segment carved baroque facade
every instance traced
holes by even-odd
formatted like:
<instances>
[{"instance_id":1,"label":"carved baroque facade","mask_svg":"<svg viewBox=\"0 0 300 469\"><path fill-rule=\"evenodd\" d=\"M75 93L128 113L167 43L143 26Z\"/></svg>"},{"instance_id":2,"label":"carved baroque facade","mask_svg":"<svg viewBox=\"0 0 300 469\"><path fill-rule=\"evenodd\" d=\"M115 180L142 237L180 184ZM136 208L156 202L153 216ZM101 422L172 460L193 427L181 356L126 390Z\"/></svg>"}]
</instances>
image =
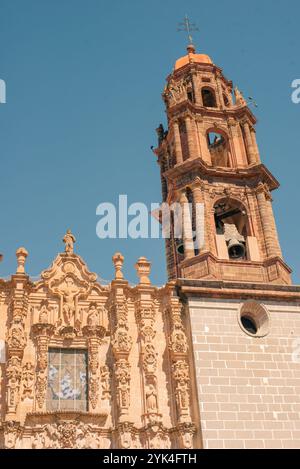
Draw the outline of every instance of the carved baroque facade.
<instances>
[{"instance_id":1,"label":"carved baroque facade","mask_svg":"<svg viewBox=\"0 0 300 469\"><path fill-rule=\"evenodd\" d=\"M191 405L190 370L190 358L184 324L184 311L175 292L175 286L171 284L161 289L154 287L149 280L150 264L144 257L138 260L136 267L140 282L136 287L129 286L122 273L123 256L117 253L113 258L116 272L115 279L109 286L99 285L96 275L89 272L83 260L73 252L74 237L68 233L65 252L58 255L50 269L43 272L39 281L33 283L25 273L26 249L17 251L18 261L17 273L7 282L1 281L1 339L6 340L6 364L1 364L1 447L10 448L189 448L199 444L194 414ZM76 373L76 366L80 366L85 352L88 362ZM176 406L172 399L173 391L176 395ZM72 374L74 370L78 380Z\"/></svg>"}]
</instances>

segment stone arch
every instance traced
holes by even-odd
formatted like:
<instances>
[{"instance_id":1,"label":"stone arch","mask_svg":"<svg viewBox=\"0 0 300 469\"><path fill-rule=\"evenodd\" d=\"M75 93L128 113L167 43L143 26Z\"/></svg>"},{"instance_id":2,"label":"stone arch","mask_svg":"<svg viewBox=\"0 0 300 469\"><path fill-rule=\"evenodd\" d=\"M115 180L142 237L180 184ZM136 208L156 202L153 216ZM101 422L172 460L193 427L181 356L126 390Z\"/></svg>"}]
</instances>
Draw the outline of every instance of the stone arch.
<instances>
[{"instance_id":1,"label":"stone arch","mask_svg":"<svg viewBox=\"0 0 300 469\"><path fill-rule=\"evenodd\" d=\"M233 160L230 139L226 131L219 127L214 126L210 127L206 130L206 137L208 149L211 156L212 166L217 167L229 168L233 167Z\"/></svg>"},{"instance_id":2,"label":"stone arch","mask_svg":"<svg viewBox=\"0 0 300 469\"><path fill-rule=\"evenodd\" d=\"M252 235L250 219L248 213L248 211L243 202L238 199L229 197L220 197L215 200L213 205L215 222L216 234L224 238L227 246L229 258L239 260L247 260L251 257L247 251L247 238Z\"/></svg>"},{"instance_id":3,"label":"stone arch","mask_svg":"<svg viewBox=\"0 0 300 469\"><path fill-rule=\"evenodd\" d=\"M204 86L203 88L202 86L201 93L203 106L209 108L217 108L217 101L216 92L214 88L210 86Z\"/></svg>"}]
</instances>

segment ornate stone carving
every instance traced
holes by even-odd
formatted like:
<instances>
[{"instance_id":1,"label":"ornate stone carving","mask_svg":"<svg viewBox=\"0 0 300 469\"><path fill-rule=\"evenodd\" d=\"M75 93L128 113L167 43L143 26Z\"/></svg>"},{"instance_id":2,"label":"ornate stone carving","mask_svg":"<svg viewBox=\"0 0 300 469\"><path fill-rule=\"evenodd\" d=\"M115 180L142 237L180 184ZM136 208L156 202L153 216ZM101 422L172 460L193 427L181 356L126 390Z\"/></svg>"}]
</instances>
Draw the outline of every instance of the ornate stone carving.
<instances>
[{"instance_id":1,"label":"ornate stone carving","mask_svg":"<svg viewBox=\"0 0 300 469\"><path fill-rule=\"evenodd\" d=\"M22 377L23 391L22 396L22 400L29 399L33 399L34 380L35 378L34 367L31 362L27 362L23 367Z\"/></svg>"},{"instance_id":2,"label":"ornate stone carving","mask_svg":"<svg viewBox=\"0 0 300 469\"><path fill-rule=\"evenodd\" d=\"M193 442L194 436L196 432L196 428L194 424L190 423L181 423L178 427L179 436L180 440L180 447L187 449L192 449L193 447Z\"/></svg>"},{"instance_id":3,"label":"ornate stone carving","mask_svg":"<svg viewBox=\"0 0 300 469\"><path fill-rule=\"evenodd\" d=\"M114 352L115 353L119 354L124 352L128 355L132 347L132 339L127 330L129 328L122 326L118 327L116 331L112 340L112 344Z\"/></svg>"},{"instance_id":4,"label":"ornate stone carving","mask_svg":"<svg viewBox=\"0 0 300 469\"><path fill-rule=\"evenodd\" d=\"M132 440L133 424L128 422L122 422L118 427L119 444L122 449L130 449L132 446Z\"/></svg>"},{"instance_id":5,"label":"ornate stone carving","mask_svg":"<svg viewBox=\"0 0 300 469\"><path fill-rule=\"evenodd\" d=\"M183 354L187 353L188 349L188 347L186 335L180 326L176 325L174 328L170 338L170 350L176 354Z\"/></svg>"},{"instance_id":6,"label":"ornate stone carving","mask_svg":"<svg viewBox=\"0 0 300 469\"><path fill-rule=\"evenodd\" d=\"M111 375L108 366L105 365L100 368L100 372L102 391L102 398L103 400L108 399L110 399L111 393L110 385Z\"/></svg>"},{"instance_id":7,"label":"ornate stone carving","mask_svg":"<svg viewBox=\"0 0 300 469\"><path fill-rule=\"evenodd\" d=\"M22 375L21 360L19 357L13 356L8 360L7 365L6 371L7 383L7 405L9 413L15 413L18 404L19 398L21 377Z\"/></svg>"},{"instance_id":8,"label":"ornate stone carving","mask_svg":"<svg viewBox=\"0 0 300 469\"><path fill-rule=\"evenodd\" d=\"M14 421L8 421L3 424L4 429L4 445L6 449L14 449L18 448L18 440L20 433L20 425L18 422Z\"/></svg>"},{"instance_id":9,"label":"ornate stone carving","mask_svg":"<svg viewBox=\"0 0 300 469\"><path fill-rule=\"evenodd\" d=\"M62 254L57 257L50 269L42 272L42 282L48 289L52 295L60 298L59 312L56 326L59 332L63 331L64 336L64 328L68 328L68 334L75 336L81 330L84 311L79 308L79 299L86 299L96 283L97 275L89 272L80 257L68 251L68 257ZM95 313L91 321L96 322ZM73 328L73 334L72 332L70 328Z\"/></svg>"},{"instance_id":10,"label":"ornate stone carving","mask_svg":"<svg viewBox=\"0 0 300 469\"><path fill-rule=\"evenodd\" d=\"M89 393L89 401L93 410L96 408L98 401L100 385L99 372L99 342L97 338L90 338L89 341L89 387L88 385Z\"/></svg>"},{"instance_id":11,"label":"ornate stone carving","mask_svg":"<svg viewBox=\"0 0 300 469\"><path fill-rule=\"evenodd\" d=\"M39 311L39 317L38 317L40 325L41 324L49 324L50 322L50 313L51 311L49 307L49 303L48 300L42 300Z\"/></svg>"},{"instance_id":12,"label":"ornate stone carving","mask_svg":"<svg viewBox=\"0 0 300 469\"><path fill-rule=\"evenodd\" d=\"M131 368L127 360L123 359L119 359L115 364L115 376L116 380L117 396L118 404L121 414L128 411L130 403L130 378L131 380L130 371Z\"/></svg>"},{"instance_id":13,"label":"ornate stone carving","mask_svg":"<svg viewBox=\"0 0 300 469\"><path fill-rule=\"evenodd\" d=\"M189 386L190 380L188 363L184 360L179 360L173 364L172 369L174 380L176 384L176 389L175 391L177 407L179 412L180 417L189 416L190 414L189 405L190 407L190 397Z\"/></svg>"},{"instance_id":14,"label":"ornate stone carving","mask_svg":"<svg viewBox=\"0 0 300 469\"><path fill-rule=\"evenodd\" d=\"M157 369L157 355L158 355L153 344L147 342L143 348L142 347L143 365L144 371L146 375L154 375Z\"/></svg>"},{"instance_id":15,"label":"ornate stone carving","mask_svg":"<svg viewBox=\"0 0 300 469\"><path fill-rule=\"evenodd\" d=\"M178 81L173 80L175 79L170 79L164 91L163 96L163 97L165 101L168 106L173 106L180 103L181 102L185 101L187 98L187 87L191 81L191 77L186 77L185 79Z\"/></svg>"},{"instance_id":16,"label":"ornate stone carving","mask_svg":"<svg viewBox=\"0 0 300 469\"><path fill-rule=\"evenodd\" d=\"M155 424L151 424L146 427L146 432L149 448L150 449L170 449L171 447L171 442L170 437L166 429L164 428L162 424L158 423L159 424L153 423Z\"/></svg>"},{"instance_id":17,"label":"ornate stone carving","mask_svg":"<svg viewBox=\"0 0 300 469\"><path fill-rule=\"evenodd\" d=\"M39 408L42 409L44 405L47 386L48 357L48 346L51 334L55 327L47 324L38 324L33 326L33 333L36 334L35 339L36 339L37 355L36 378L36 385L35 383L36 391L35 393L36 397L36 401Z\"/></svg>"},{"instance_id":18,"label":"ornate stone carving","mask_svg":"<svg viewBox=\"0 0 300 469\"><path fill-rule=\"evenodd\" d=\"M26 344L26 339L24 329L24 327L21 316L16 316L12 325L9 331L7 340L9 348L14 350L16 349L23 350Z\"/></svg>"}]
</instances>

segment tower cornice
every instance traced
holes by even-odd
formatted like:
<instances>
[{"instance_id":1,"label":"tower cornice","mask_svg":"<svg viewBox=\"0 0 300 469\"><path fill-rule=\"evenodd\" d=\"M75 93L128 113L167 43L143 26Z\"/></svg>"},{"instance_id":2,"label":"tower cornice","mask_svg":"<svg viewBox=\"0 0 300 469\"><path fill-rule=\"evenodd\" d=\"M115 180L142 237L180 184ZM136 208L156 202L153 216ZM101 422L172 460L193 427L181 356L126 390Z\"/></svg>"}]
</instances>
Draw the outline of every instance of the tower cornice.
<instances>
[{"instance_id":1,"label":"tower cornice","mask_svg":"<svg viewBox=\"0 0 300 469\"><path fill-rule=\"evenodd\" d=\"M193 103L188 100L186 100L174 105L169 107L168 111L170 120L177 119L183 116L188 112L192 113L196 119L199 115L199 117L204 118L204 117L224 119L226 120L232 118L239 120L247 120L249 119L252 125L256 125L257 119L247 105L241 106L235 106L229 109L206 108L206 107L197 105Z\"/></svg>"},{"instance_id":2,"label":"tower cornice","mask_svg":"<svg viewBox=\"0 0 300 469\"><path fill-rule=\"evenodd\" d=\"M181 164L167 171L163 175L165 178L173 181L185 175L190 174L192 179L195 172L197 172L200 177L205 178L210 178L226 180L229 182L239 179L244 180L246 184L255 179L257 180L257 185L262 181L266 184L270 191L277 190L280 186L278 181L266 167L265 165L261 164L246 168L235 168L234 172L231 168L222 168L210 167L205 164L201 158L198 158L193 160L188 160Z\"/></svg>"}]
</instances>

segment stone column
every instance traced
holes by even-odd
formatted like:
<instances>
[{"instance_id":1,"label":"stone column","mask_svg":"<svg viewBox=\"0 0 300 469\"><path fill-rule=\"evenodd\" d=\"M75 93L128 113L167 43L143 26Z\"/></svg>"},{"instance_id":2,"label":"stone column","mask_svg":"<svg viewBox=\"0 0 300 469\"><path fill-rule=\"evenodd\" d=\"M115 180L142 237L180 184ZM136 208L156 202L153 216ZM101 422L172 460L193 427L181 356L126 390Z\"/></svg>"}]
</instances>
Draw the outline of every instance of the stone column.
<instances>
[{"instance_id":1,"label":"stone column","mask_svg":"<svg viewBox=\"0 0 300 469\"><path fill-rule=\"evenodd\" d=\"M192 128L194 143L194 158L198 158L200 155L200 149L198 133L198 128L197 123L195 119L192 119Z\"/></svg>"},{"instance_id":2,"label":"stone column","mask_svg":"<svg viewBox=\"0 0 300 469\"><path fill-rule=\"evenodd\" d=\"M211 166L212 162L211 161L211 156L208 147L206 132L204 127L203 120L198 118L197 121L197 129L199 141L200 150L199 151L199 155L202 159L207 165Z\"/></svg>"},{"instance_id":3,"label":"stone column","mask_svg":"<svg viewBox=\"0 0 300 469\"><path fill-rule=\"evenodd\" d=\"M202 105L201 93L200 92L200 87L198 86L198 82L196 73L192 73L192 79L194 95L195 100L195 104L200 106L201 105Z\"/></svg>"},{"instance_id":4,"label":"stone column","mask_svg":"<svg viewBox=\"0 0 300 469\"><path fill-rule=\"evenodd\" d=\"M270 196L266 191L265 187L262 182L257 192L257 197L259 209L260 216L262 224L266 248L268 257L282 257L282 255L278 239L277 231L274 218Z\"/></svg>"},{"instance_id":5,"label":"stone column","mask_svg":"<svg viewBox=\"0 0 300 469\"><path fill-rule=\"evenodd\" d=\"M256 155L256 159L257 163L261 163L260 156L260 154L257 142L256 136L256 132L254 128L252 128L251 131L251 135L252 141L254 148L255 153Z\"/></svg>"},{"instance_id":6,"label":"stone column","mask_svg":"<svg viewBox=\"0 0 300 469\"><path fill-rule=\"evenodd\" d=\"M187 136L189 155L189 159L192 159L196 157L196 153L195 136L194 128L193 124L192 119L190 116L186 116L185 121Z\"/></svg>"},{"instance_id":7,"label":"stone column","mask_svg":"<svg viewBox=\"0 0 300 469\"><path fill-rule=\"evenodd\" d=\"M193 197L195 206L196 226L196 248L200 252L205 250L205 212L204 201L202 193L201 185L201 181L199 179L192 188Z\"/></svg>"},{"instance_id":8,"label":"stone column","mask_svg":"<svg viewBox=\"0 0 300 469\"><path fill-rule=\"evenodd\" d=\"M189 202L187 198L185 193L181 193L180 202L182 213L182 233L184 248L184 253L185 259L194 258L194 249L193 238L192 225L190 209Z\"/></svg>"},{"instance_id":9,"label":"stone column","mask_svg":"<svg viewBox=\"0 0 300 469\"><path fill-rule=\"evenodd\" d=\"M183 163L183 157L182 152L181 139L180 134L179 125L178 121L174 121L173 124L174 140L175 154L176 160L176 164L180 164Z\"/></svg>"},{"instance_id":10,"label":"stone column","mask_svg":"<svg viewBox=\"0 0 300 469\"><path fill-rule=\"evenodd\" d=\"M36 406L38 411L44 411L47 386L48 374L48 350L50 339L54 332L55 327L50 324L42 324L38 323L33 325L31 330L36 346L37 357L36 374L36 381L35 396L37 405Z\"/></svg>"},{"instance_id":11,"label":"stone column","mask_svg":"<svg viewBox=\"0 0 300 469\"><path fill-rule=\"evenodd\" d=\"M258 163L257 162L251 134L250 127L248 122L245 122L243 126L245 134L246 144L247 152L249 160L249 163L250 165Z\"/></svg>"},{"instance_id":12,"label":"stone column","mask_svg":"<svg viewBox=\"0 0 300 469\"><path fill-rule=\"evenodd\" d=\"M18 266L16 274L12 276L12 284L16 286L13 289L9 307L12 314L12 318L6 338L8 359L6 363L6 386L7 420L17 420L19 401L20 403L20 393L22 373L22 362L27 341L27 335L25 329L25 321L28 310L28 293L26 287L28 278L25 272L25 262L28 254L25 248L21 248L16 251L17 263Z\"/></svg>"}]
</instances>

